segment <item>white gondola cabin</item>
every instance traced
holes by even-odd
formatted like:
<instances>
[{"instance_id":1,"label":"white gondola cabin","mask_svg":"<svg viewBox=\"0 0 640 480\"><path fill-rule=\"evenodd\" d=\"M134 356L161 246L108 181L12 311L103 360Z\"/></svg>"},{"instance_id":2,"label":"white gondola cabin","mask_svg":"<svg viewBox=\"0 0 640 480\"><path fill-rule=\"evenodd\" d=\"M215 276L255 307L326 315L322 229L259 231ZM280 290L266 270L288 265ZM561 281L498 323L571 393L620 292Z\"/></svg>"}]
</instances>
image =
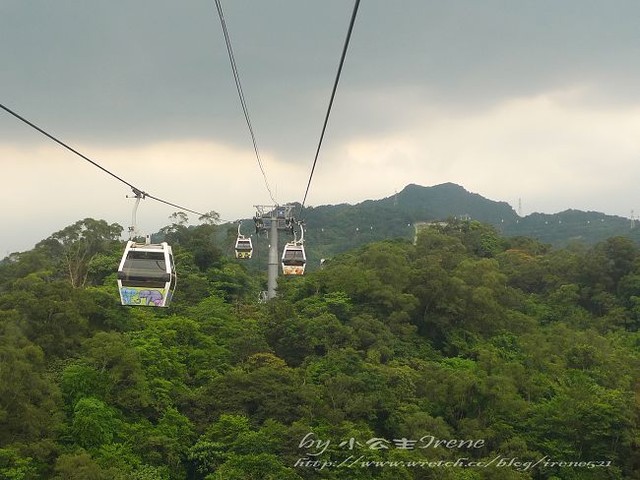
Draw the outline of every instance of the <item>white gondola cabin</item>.
<instances>
[{"instance_id":1,"label":"white gondola cabin","mask_svg":"<svg viewBox=\"0 0 640 480\"><path fill-rule=\"evenodd\" d=\"M253 251L252 241L250 237L245 237L240 234L237 238L235 245L235 257L238 259L251 259Z\"/></svg>"},{"instance_id":2,"label":"white gondola cabin","mask_svg":"<svg viewBox=\"0 0 640 480\"><path fill-rule=\"evenodd\" d=\"M303 275L306 263L306 257L303 244L299 242L290 242L285 245L282 257L282 267L283 275Z\"/></svg>"},{"instance_id":3,"label":"white gondola cabin","mask_svg":"<svg viewBox=\"0 0 640 480\"><path fill-rule=\"evenodd\" d=\"M139 244L129 240L118 270L118 286L122 305L131 305L161 307L169 306L176 284L176 274L171 247L165 242L158 244Z\"/></svg>"}]
</instances>

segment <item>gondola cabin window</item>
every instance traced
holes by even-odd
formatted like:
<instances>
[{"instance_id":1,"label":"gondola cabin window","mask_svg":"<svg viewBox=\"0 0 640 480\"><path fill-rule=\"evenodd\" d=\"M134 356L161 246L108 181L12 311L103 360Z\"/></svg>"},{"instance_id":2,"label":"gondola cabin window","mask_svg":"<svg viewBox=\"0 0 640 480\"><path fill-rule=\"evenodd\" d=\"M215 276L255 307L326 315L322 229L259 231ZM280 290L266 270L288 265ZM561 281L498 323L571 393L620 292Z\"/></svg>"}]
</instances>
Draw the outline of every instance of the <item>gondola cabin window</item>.
<instances>
[{"instance_id":1,"label":"gondola cabin window","mask_svg":"<svg viewBox=\"0 0 640 480\"><path fill-rule=\"evenodd\" d=\"M289 249L284 253L283 263L290 265L294 265L299 266L304 265L306 261L304 253L302 250L293 249Z\"/></svg>"},{"instance_id":2,"label":"gondola cabin window","mask_svg":"<svg viewBox=\"0 0 640 480\"><path fill-rule=\"evenodd\" d=\"M125 261L123 268L122 282L123 286L144 286L154 288L162 288L169 279L170 275L166 273L166 265L164 252L131 251Z\"/></svg>"}]
</instances>

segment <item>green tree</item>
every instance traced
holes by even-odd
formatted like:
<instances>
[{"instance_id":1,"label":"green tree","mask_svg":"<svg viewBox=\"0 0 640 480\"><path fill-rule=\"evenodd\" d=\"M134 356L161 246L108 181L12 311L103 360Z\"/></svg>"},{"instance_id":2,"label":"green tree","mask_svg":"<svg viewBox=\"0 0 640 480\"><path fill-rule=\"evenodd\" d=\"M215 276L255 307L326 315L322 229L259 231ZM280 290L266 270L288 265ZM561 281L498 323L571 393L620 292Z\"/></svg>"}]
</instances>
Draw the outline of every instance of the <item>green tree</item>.
<instances>
[{"instance_id":1,"label":"green tree","mask_svg":"<svg viewBox=\"0 0 640 480\"><path fill-rule=\"evenodd\" d=\"M36 480L38 477L38 470L32 457L24 457L17 449L11 448L0 448L0 478L7 480Z\"/></svg>"},{"instance_id":2,"label":"green tree","mask_svg":"<svg viewBox=\"0 0 640 480\"><path fill-rule=\"evenodd\" d=\"M300 387L300 383L294 370L286 366L283 360L268 353L258 353L250 357L239 367L234 368L214 379L198 393L198 401L200 408L206 412L206 418L215 417L222 413L248 414L257 422L263 422L269 418L285 423L293 421L299 414L300 407L303 402ZM225 396L217 394L221 391L225 391Z\"/></svg>"},{"instance_id":3,"label":"green tree","mask_svg":"<svg viewBox=\"0 0 640 480\"><path fill-rule=\"evenodd\" d=\"M102 375L105 375L109 386L106 401L111 405L116 406L125 412L140 412L149 405L150 399L147 381L139 354L132 345L128 336L117 332L99 332L83 343L85 361Z\"/></svg>"},{"instance_id":4,"label":"green tree","mask_svg":"<svg viewBox=\"0 0 640 480\"><path fill-rule=\"evenodd\" d=\"M80 450L76 453L64 454L57 458L54 471L56 475L53 478L53 480L110 480L113 478L111 473L102 469L98 463L86 451Z\"/></svg>"},{"instance_id":5,"label":"green tree","mask_svg":"<svg viewBox=\"0 0 640 480\"><path fill-rule=\"evenodd\" d=\"M59 425L61 418L61 398L59 390L48 374L45 357L42 350L25 338L13 322L0 311L0 447L16 442L37 444L41 440L51 437Z\"/></svg>"},{"instance_id":6,"label":"green tree","mask_svg":"<svg viewBox=\"0 0 640 480\"><path fill-rule=\"evenodd\" d=\"M62 270L69 280L73 287L82 287L87 283L90 262L100 253L105 253L110 251L114 244L118 242L123 229L119 224L109 224L103 220L98 220L87 218L71 225L60 231L53 234L48 238L37 244L36 248L46 250L49 255L60 259Z\"/></svg>"},{"instance_id":7,"label":"green tree","mask_svg":"<svg viewBox=\"0 0 640 480\"><path fill-rule=\"evenodd\" d=\"M171 406L163 412L156 425L145 425L132 436L136 441L136 448L146 463L160 467L168 468L169 476L173 479L186 478L186 469L187 455L194 438L193 426L190 420Z\"/></svg>"},{"instance_id":8,"label":"green tree","mask_svg":"<svg viewBox=\"0 0 640 480\"><path fill-rule=\"evenodd\" d=\"M104 372L100 372L93 367L82 363L71 363L62 371L59 383L61 389L66 403L73 409L77 401L86 397L91 397L100 399L104 399L109 389L108 380Z\"/></svg>"},{"instance_id":9,"label":"green tree","mask_svg":"<svg viewBox=\"0 0 640 480\"><path fill-rule=\"evenodd\" d=\"M116 411L97 398L86 397L77 401L74 408L72 424L72 433L75 440L82 447L88 449L93 449L112 442L118 433L120 426L120 422Z\"/></svg>"},{"instance_id":10,"label":"green tree","mask_svg":"<svg viewBox=\"0 0 640 480\"><path fill-rule=\"evenodd\" d=\"M62 357L77 350L83 337L87 334L89 327L87 319L81 312L79 299L82 291L74 289L67 281L53 280L44 272L30 274L13 282L11 289L0 296L0 309L12 311L19 315L22 330L29 339L43 349L46 354Z\"/></svg>"},{"instance_id":11,"label":"green tree","mask_svg":"<svg viewBox=\"0 0 640 480\"><path fill-rule=\"evenodd\" d=\"M207 476L205 480L301 480L302 478L290 467L283 465L279 458L274 455L264 453L255 455L242 455L230 454L228 460L217 469L215 473Z\"/></svg>"}]
</instances>

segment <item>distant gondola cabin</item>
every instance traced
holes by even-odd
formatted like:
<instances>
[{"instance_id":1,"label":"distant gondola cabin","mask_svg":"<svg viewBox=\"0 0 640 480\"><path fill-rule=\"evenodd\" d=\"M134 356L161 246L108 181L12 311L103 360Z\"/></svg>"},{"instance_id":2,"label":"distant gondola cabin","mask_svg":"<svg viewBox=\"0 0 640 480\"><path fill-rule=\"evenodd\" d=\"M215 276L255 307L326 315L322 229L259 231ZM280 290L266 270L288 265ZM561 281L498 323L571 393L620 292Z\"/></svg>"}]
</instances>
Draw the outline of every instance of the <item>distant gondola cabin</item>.
<instances>
[{"instance_id":1,"label":"distant gondola cabin","mask_svg":"<svg viewBox=\"0 0 640 480\"><path fill-rule=\"evenodd\" d=\"M235 257L239 259L250 259L252 256L253 250L251 238L242 236L239 236L236 241L235 248Z\"/></svg>"},{"instance_id":2,"label":"distant gondola cabin","mask_svg":"<svg viewBox=\"0 0 640 480\"><path fill-rule=\"evenodd\" d=\"M282 267L283 275L303 275L306 263L306 257L303 245L299 243L287 243L283 251L282 260Z\"/></svg>"}]
</instances>

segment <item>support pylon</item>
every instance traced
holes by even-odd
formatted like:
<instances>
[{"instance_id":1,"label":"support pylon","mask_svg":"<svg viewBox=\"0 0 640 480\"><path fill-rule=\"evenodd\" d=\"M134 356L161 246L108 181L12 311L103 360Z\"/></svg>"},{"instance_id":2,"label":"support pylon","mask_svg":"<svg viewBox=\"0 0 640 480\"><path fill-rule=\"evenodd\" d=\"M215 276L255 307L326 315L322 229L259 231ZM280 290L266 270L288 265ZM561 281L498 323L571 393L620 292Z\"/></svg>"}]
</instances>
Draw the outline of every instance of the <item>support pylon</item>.
<instances>
[{"instance_id":1,"label":"support pylon","mask_svg":"<svg viewBox=\"0 0 640 480\"><path fill-rule=\"evenodd\" d=\"M278 205L271 206L259 205L254 205L258 214L254 217L257 231L269 231L269 248L267 272L268 276L267 283L267 299L271 299L276 296L277 282L279 269L278 230L290 230L294 205L286 205L282 206Z\"/></svg>"}]
</instances>

